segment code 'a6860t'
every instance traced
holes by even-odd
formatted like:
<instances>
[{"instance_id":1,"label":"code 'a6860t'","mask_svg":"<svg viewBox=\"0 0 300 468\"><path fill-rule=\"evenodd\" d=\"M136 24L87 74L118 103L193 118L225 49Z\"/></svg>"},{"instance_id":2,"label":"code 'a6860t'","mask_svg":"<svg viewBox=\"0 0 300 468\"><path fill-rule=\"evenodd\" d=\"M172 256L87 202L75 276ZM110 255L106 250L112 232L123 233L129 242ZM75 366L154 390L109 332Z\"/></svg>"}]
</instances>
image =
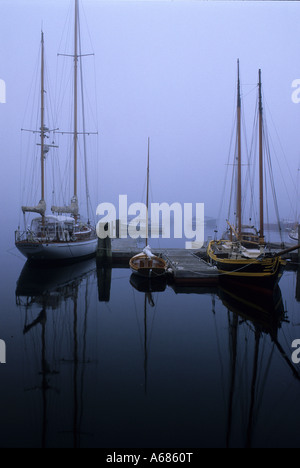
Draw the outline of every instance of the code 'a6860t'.
<instances>
[{"instance_id":1,"label":"code 'a6860t'","mask_svg":"<svg viewBox=\"0 0 300 468\"><path fill-rule=\"evenodd\" d=\"M181 452L183 453L161 453L155 454L157 453L152 453L151 457L147 460L151 463L151 462L164 463L180 463L191 462L191 458L193 454L192 452L187 453Z\"/></svg>"}]
</instances>

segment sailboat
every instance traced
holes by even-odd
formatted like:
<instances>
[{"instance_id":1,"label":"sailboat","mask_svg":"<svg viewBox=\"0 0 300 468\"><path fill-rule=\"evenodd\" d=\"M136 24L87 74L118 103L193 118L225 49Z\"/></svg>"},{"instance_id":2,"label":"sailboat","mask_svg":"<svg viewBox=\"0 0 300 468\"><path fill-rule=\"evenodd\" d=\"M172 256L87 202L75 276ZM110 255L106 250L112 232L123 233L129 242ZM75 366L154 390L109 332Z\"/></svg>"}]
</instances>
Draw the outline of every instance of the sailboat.
<instances>
[{"instance_id":1,"label":"sailboat","mask_svg":"<svg viewBox=\"0 0 300 468\"><path fill-rule=\"evenodd\" d=\"M299 241L299 237L298 224L297 227L296 227L290 231L288 235L291 240L299 242L297 241Z\"/></svg>"},{"instance_id":2,"label":"sailboat","mask_svg":"<svg viewBox=\"0 0 300 468\"><path fill-rule=\"evenodd\" d=\"M41 45L41 96L40 144L40 158L41 168L40 172L41 198L37 206L22 206L22 213L35 213L39 216L32 219L30 228L23 231L19 228L15 233L15 245L22 254L29 259L36 261L62 261L82 259L96 255L97 237L95 228L89 222L84 222L80 219L77 184L78 180L77 162L78 130L78 112L77 108L78 92L78 62L80 57L78 0L75 0L74 53L74 127L72 132L74 140L73 162L74 170L74 193L70 205L61 207L57 206L51 206L52 215L46 215L45 186L45 157L52 145L45 144L49 131L45 124L45 118L44 97L45 93L44 78L44 36L42 32Z\"/></svg>"},{"instance_id":3,"label":"sailboat","mask_svg":"<svg viewBox=\"0 0 300 468\"><path fill-rule=\"evenodd\" d=\"M145 247L142 252L136 255L130 259L129 264L132 272L141 276L148 277L159 277L165 274L167 270L167 266L166 261L162 258L157 256L152 253L151 248L148 244L148 230L149 226L148 221L149 195L149 166L150 144L150 140L148 137L148 147L147 170L147 185L146 208L146 232Z\"/></svg>"},{"instance_id":4,"label":"sailboat","mask_svg":"<svg viewBox=\"0 0 300 468\"><path fill-rule=\"evenodd\" d=\"M281 256L267 252L264 231L264 187L263 172L264 168L263 151L263 116L262 93L261 70L259 70L258 96L259 104L259 188L260 210L260 229L256 232L252 226L252 232L242 225L242 183L241 170L242 166L241 147L241 97L240 84L239 61L238 62L237 115L238 166L237 189L237 225L234 226L228 222L230 229L230 234L229 239L214 240L210 242L207 249L207 253L211 263L217 267L220 273L220 279L222 280L230 278L247 285L253 284L262 288L273 288L280 279L282 263Z\"/></svg>"}]
</instances>

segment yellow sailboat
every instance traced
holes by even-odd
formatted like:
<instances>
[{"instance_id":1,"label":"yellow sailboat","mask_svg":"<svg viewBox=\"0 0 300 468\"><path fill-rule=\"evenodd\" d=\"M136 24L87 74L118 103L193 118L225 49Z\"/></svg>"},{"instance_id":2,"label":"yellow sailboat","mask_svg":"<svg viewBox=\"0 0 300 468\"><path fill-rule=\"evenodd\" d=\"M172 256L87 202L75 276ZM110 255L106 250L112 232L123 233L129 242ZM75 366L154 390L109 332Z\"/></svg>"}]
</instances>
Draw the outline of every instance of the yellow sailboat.
<instances>
[{"instance_id":1,"label":"yellow sailboat","mask_svg":"<svg viewBox=\"0 0 300 468\"><path fill-rule=\"evenodd\" d=\"M264 170L263 147L263 115L262 94L261 71L259 69L258 95L259 105L259 187L260 209L260 228L257 232L252 226L250 231L248 225L246 228L242 223L242 181L241 170L242 166L241 149L241 97L240 84L239 61L238 62L237 117L238 172L237 183L237 226L232 226L229 222L230 230L229 239L224 239L211 241L208 246L207 253L211 263L217 267L220 273L221 280L231 279L247 285L255 285L260 287L269 289L274 287L278 281L281 273L282 261L280 255L268 252L266 246L264 231L264 185L263 174Z\"/></svg>"}]
</instances>

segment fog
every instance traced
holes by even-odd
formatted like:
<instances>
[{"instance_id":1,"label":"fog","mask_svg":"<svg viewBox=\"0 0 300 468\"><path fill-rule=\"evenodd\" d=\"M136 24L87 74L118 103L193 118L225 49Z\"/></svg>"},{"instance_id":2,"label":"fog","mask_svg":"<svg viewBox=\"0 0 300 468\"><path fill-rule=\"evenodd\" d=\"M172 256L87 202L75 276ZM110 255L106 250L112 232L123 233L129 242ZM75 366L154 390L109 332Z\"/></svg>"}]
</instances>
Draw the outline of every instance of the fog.
<instances>
[{"instance_id":1,"label":"fog","mask_svg":"<svg viewBox=\"0 0 300 468\"><path fill-rule=\"evenodd\" d=\"M264 108L270 134L271 151L277 196L281 218L293 220L296 212L297 174L300 158L299 105L292 101L292 82L300 78L300 35L299 26L300 6L298 2L210 1L81 0L80 7L83 54L95 53L84 60L88 95L88 110L94 108L85 125L91 131L98 130L98 136L90 136L93 147L89 157L89 181L94 213L98 204L105 202L117 204L119 195L127 194L129 203L144 201L147 157L147 139L150 138L150 158L151 202L204 203L206 216L218 217L223 196L224 179L234 124L237 62L239 58L245 124L250 142L257 95L258 68L262 69ZM0 0L0 78L5 84L5 103L0 103L1 167L1 212L11 237L19 221L25 180L24 159L30 157L21 129L31 125L27 112L32 103L30 95L34 73L38 66L41 28L45 36L47 79L52 87L57 89L58 52L63 52L64 32L72 18L73 0ZM220 214L227 216L226 205Z\"/></svg>"}]
</instances>

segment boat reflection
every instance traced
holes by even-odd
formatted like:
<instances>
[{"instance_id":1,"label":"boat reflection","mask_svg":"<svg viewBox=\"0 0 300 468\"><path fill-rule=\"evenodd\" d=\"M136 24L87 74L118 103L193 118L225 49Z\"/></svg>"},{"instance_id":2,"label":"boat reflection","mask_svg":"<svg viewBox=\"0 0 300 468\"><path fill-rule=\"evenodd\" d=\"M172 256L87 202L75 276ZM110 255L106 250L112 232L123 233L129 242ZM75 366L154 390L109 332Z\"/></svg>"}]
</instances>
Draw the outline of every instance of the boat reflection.
<instances>
[{"instance_id":1,"label":"boat reflection","mask_svg":"<svg viewBox=\"0 0 300 468\"><path fill-rule=\"evenodd\" d=\"M114 278L112 299L110 295L112 268L98 268L94 259L66 266L43 268L26 263L20 275L16 289L16 301L21 314L25 358L24 375L26 389L39 391L25 393L26 408L30 404L36 408L29 413L34 420L34 429L40 438L41 447L56 445L77 447L91 445L91 437L105 433L105 422L110 421L111 414L106 415L107 419L99 419L100 410L97 406L102 396L114 412L116 401L110 401L110 393L117 397L109 383L103 391L96 386L99 372L95 372L94 362L102 362L102 377L111 371L110 382L117 382L120 362L111 357L108 350L114 350L114 345L121 337L122 345L115 356L124 355L124 363L133 358L136 371L128 377L138 382L137 391L127 395L129 403L140 398L141 384L148 403L152 401L152 390L156 385L157 373L151 374L151 367L159 370L160 348L153 348L163 341L166 328L171 337L173 332L179 337L181 332L172 321L172 308L168 311L170 319L164 326L160 321L159 333L161 339L157 340L156 318L164 308L159 302L164 292L172 296L172 285L168 291L166 278L148 279L133 275ZM298 372L289 359L279 341L280 331L286 319L281 290L277 286L271 295L254 295L249 289L237 290L226 285L217 290L175 289L173 295L190 293L195 296L190 303L194 306L202 305L200 323L206 323L207 317L211 312L207 300L202 301L202 294L212 298L215 316L220 298L221 312L218 322L223 325L219 350L224 346L225 352L220 352L220 359L225 361L228 371L223 373L226 390L224 439L227 447L240 443L247 447L255 446L255 436L257 429L258 412L264 413L264 386L269 384L268 373L274 371L272 359L274 351L278 351L294 377L300 381ZM120 307L120 313L107 314L101 341L96 326L100 317L96 306L100 301L111 302L108 311L117 310L119 305L124 304L132 311ZM190 360L198 359L197 353L206 353L207 347L199 342L189 355ZM127 336L138 338L137 347L126 352ZM197 398L194 408L200 413L204 402ZM174 393L182 394L185 384L180 382ZM209 362L219 365L218 356L217 361L202 359L204 367ZM138 329L131 314L135 306ZM220 413L220 426L224 421L224 414ZM126 322L130 322L129 328L125 330ZM99 341L102 351L99 359ZM140 409L145 401L140 399ZM117 389L122 394L122 385ZM117 335L113 333L117 324ZM197 366L197 372L201 373L201 368ZM130 303L132 290L134 298ZM173 346L170 339L167 346Z\"/></svg>"},{"instance_id":2,"label":"boat reflection","mask_svg":"<svg viewBox=\"0 0 300 468\"><path fill-rule=\"evenodd\" d=\"M230 368L230 373L228 397L228 408L226 442L227 447L231 447L231 442L236 436L239 417L234 414L235 401L240 400L247 408L245 422L239 433L243 434L244 446L248 448L252 447L255 426L267 376L270 369L274 349L278 350L296 379L300 381L300 376L285 352L278 340L278 332L286 318L281 291L278 285L271 294L255 294L248 288L230 289L227 284L227 289L221 287L218 294L228 312L228 321ZM251 341L250 351L252 358L246 360L245 356ZM271 349L270 356L266 357L266 348ZM245 379L245 387L240 383ZM245 392L247 387L246 394L240 395L241 391ZM266 347L266 341L272 345ZM261 379L262 374L265 378Z\"/></svg>"},{"instance_id":3,"label":"boat reflection","mask_svg":"<svg viewBox=\"0 0 300 468\"><path fill-rule=\"evenodd\" d=\"M130 278L130 283L133 288L139 292L144 293L143 326L144 344L143 342L144 364L144 387L145 395L147 395L148 375L148 353L149 343L148 320L148 305L154 310L156 305L153 297L153 293L157 293L164 292L167 286L167 279L163 274L159 277L145 277L132 274Z\"/></svg>"},{"instance_id":4,"label":"boat reflection","mask_svg":"<svg viewBox=\"0 0 300 468\"><path fill-rule=\"evenodd\" d=\"M84 393L84 374L87 362L93 362L86 357L87 350L86 337L88 314L90 279L96 275L94 259L74 264L57 267L46 267L36 266L27 261L20 275L16 289L16 303L23 313L21 318L25 320L23 332L31 341L26 348L30 354L29 358L31 363L37 363L27 368L26 377L30 382L28 389L41 391L42 399L42 410L38 409L41 419L41 447L46 448L48 435L51 430L50 412L54 411L57 421L61 418L61 414L56 413L57 409L49 406L54 397L49 397L49 390L57 395L66 390L62 387L62 383L69 375L68 394L68 399L62 399L63 411L66 403L72 420L72 427L62 431L62 437L72 437L72 444L74 448L80 446ZM31 383L38 379L39 382L33 387ZM69 423L64 420L59 422L63 424ZM68 366L62 369L63 364Z\"/></svg>"},{"instance_id":5,"label":"boat reflection","mask_svg":"<svg viewBox=\"0 0 300 468\"><path fill-rule=\"evenodd\" d=\"M282 320L284 319L285 314L281 291L279 286L277 285L271 293L266 294L257 292L254 294L252 289L238 287L231 288L228 282L226 286L220 287L218 295L226 308L237 315L244 320L250 320L255 327L259 327L262 332L269 333L272 337L276 336Z\"/></svg>"},{"instance_id":6,"label":"boat reflection","mask_svg":"<svg viewBox=\"0 0 300 468\"><path fill-rule=\"evenodd\" d=\"M166 276L155 277L151 278L139 276L135 274L132 274L130 278L130 283L133 287L135 289L140 292L148 293L157 292L164 292L167 286L167 281Z\"/></svg>"}]
</instances>

